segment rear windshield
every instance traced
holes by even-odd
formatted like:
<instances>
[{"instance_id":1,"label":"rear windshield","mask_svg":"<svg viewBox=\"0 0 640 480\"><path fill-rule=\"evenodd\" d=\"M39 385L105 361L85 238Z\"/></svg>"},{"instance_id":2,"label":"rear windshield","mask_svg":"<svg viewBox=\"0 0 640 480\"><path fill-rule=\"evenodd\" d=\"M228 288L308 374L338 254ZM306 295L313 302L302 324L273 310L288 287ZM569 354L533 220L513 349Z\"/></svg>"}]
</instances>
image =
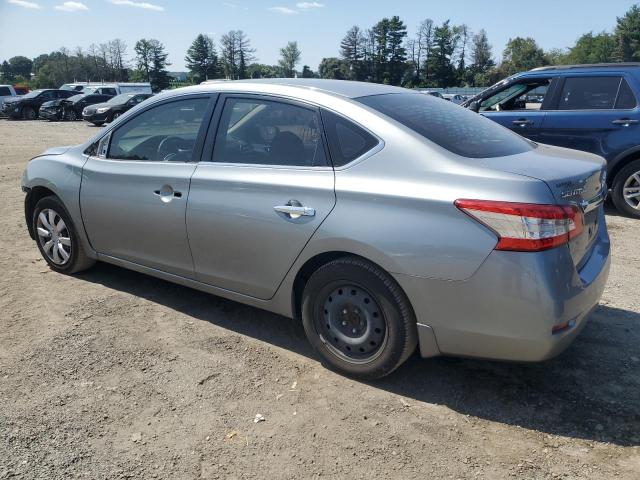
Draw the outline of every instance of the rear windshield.
<instances>
[{"instance_id":1,"label":"rear windshield","mask_svg":"<svg viewBox=\"0 0 640 480\"><path fill-rule=\"evenodd\" d=\"M400 93L369 96L357 98L356 100L388 116L449 151L458 155L471 158L481 158L507 156L525 152L533 148L533 144L516 134L477 113L440 98L418 93Z\"/></svg>"}]
</instances>

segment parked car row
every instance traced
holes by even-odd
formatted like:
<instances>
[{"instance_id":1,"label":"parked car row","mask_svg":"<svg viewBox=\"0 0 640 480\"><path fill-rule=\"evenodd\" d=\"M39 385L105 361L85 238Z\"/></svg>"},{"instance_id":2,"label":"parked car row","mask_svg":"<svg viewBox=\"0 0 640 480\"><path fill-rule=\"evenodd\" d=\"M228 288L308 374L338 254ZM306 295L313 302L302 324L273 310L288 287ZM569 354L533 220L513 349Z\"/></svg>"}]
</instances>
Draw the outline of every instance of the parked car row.
<instances>
[{"instance_id":1,"label":"parked car row","mask_svg":"<svg viewBox=\"0 0 640 480\"><path fill-rule=\"evenodd\" d=\"M69 120L77 120L83 118L83 110L90 105L105 103L118 96L126 95L117 102L121 107L116 108L116 117L127 109L152 95L150 83L119 83L101 84L79 83L77 84L65 84L59 89L39 89L22 96L17 95L13 87L6 85L0 85L0 94L7 93L0 96L0 113L10 118L30 120L41 118L52 121ZM97 124L101 124L111 120L114 116L109 114ZM128 103L122 100L127 100L135 97L136 101Z\"/></svg>"},{"instance_id":2,"label":"parked car row","mask_svg":"<svg viewBox=\"0 0 640 480\"><path fill-rule=\"evenodd\" d=\"M75 90L51 89L34 90L27 95L20 97L11 97L3 103L2 113L10 118L30 120L40 118L51 121L60 121L67 120L71 121L83 119L98 126L111 121L151 96L151 93L123 93L116 96L114 88L104 87L89 89L89 93L79 93Z\"/></svg>"}]
</instances>

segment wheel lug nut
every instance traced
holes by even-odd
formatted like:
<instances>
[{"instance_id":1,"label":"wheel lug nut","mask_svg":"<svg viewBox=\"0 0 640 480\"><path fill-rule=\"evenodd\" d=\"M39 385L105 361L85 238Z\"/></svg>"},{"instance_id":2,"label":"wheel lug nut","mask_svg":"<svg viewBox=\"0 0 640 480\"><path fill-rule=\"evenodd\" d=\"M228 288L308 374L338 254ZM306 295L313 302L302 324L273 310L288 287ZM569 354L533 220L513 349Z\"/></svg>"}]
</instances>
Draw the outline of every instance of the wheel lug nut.
<instances>
[{"instance_id":1,"label":"wheel lug nut","mask_svg":"<svg viewBox=\"0 0 640 480\"><path fill-rule=\"evenodd\" d=\"M342 313L346 315L348 313L347 309L343 309Z\"/></svg>"},{"instance_id":2,"label":"wheel lug nut","mask_svg":"<svg viewBox=\"0 0 640 480\"><path fill-rule=\"evenodd\" d=\"M346 320L345 322L344 320L342 323L343 326L346 326L347 324Z\"/></svg>"},{"instance_id":3,"label":"wheel lug nut","mask_svg":"<svg viewBox=\"0 0 640 480\"><path fill-rule=\"evenodd\" d=\"M358 331L354 328L352 330L353 335L354 334Z\"/></svg>"}]
</instances>

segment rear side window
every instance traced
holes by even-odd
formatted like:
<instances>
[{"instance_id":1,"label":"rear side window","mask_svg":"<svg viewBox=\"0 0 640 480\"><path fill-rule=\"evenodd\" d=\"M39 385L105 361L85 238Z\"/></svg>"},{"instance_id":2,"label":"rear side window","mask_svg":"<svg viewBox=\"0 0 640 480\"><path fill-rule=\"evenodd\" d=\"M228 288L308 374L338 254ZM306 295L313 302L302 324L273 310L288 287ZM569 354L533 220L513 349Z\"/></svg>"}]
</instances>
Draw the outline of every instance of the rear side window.
<instances>
[{"instance_id":1,"label":"rear side window","mask_svg":"<svg viewBox=\"0 0 640 480\"><path fill-rule=\"evenodd\" d=\"M0 96L10 96L11 94L11 93L8 87L0 87Z\"/></svg>"},{"instance_id":2,"label":"rear side window","mask_svg":"<svg viewBox=\"0 0 640 480\"><path fill-rule=\"evenodd\" d=\"M618 75L617 77L582 77L566 78L562 90L558 107L558 110L588 110L613 109L620 84L621 79Z\"/></svg>"},{"instance_id":3,"label":"rear side window","mask_svg":"<svg viewBox=\"0 0 640 480\"><path fill-rule=\"evenodd\" d=\"M288 103L257 98L228 98L225 102L214 146L213 162L225 163L313 167L323 167L328 166L321 134L319 112L314 108L309 108Z\"/></svg>"},{"instance_id":4,"label":"rear side window","mask_svg":"<svg viewBox=\"0 0 640 480\"><path fill-rule=\"evenodd\" d=\"M492 121L465 108L431 96L418 93L402 93L378 95L358 98L357 100L392 118L426 138L453 153L470 158L482 158L512 155L528 151L533 148L533 144L516 134Z\"/></svg>"},{"instance_id":5,"label":"rear side window","mask_svg":"<svg viewBox=\"0 0 640 480\"><path fill-rule=\"evenodd\" d=\"M321 114L326 134L328 140L330 153L334 167L340 167L356 159L373 148L379 143L377 139L359 126L329 111L323 110Z\"/></svg>"},{"instance_id":6,"label":"rear side window","mask_svg":"<svg viewBox=\"0 0 640 480\"><path fill-rule=\"evenodd\" d=\"M634 109L637 105L637 101L630 87L625 79L622 79L615 106L616 109Z\"/></svg>"}]
</instances>

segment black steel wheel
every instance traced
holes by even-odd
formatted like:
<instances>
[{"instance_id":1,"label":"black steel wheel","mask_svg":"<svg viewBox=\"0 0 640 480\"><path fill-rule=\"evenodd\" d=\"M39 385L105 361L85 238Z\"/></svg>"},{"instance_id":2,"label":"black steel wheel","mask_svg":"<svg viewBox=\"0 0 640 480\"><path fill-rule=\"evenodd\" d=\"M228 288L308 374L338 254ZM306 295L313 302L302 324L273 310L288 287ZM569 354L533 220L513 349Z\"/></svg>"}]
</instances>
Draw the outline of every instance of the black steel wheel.
<instances>
[{"instance_id":1,"label":"black steel wheel","mask_svg":"<svg viewBox=\"0 0 640 480\"><path fill-rule=\"evenodd\" d=\"M327 346L338 356L342 357L346 361L356 363L370 361L376 357L384 346L387 331L386 322L382 310L367 289L361 286L338 280L335 287L329 292L330 285L323 290L329 291L325 296L322 314L314 317L316 330Z\"/></svg>"},{"instance_id":2,"label":"black steel wheel","mask_svg":"<svg viewBox=\"0 0 640 480\"><path fill-rule=\"evenodd\" d=\"M302 301L302 320L308 339L329 367L351 376L367 379L379 378L390 373L403 363L415 349L417 342L416 320L408 300L393 278L381 268L359 257L347 256L332 261L322 266L312 274L305 286Z\"/></svg>"}]
</instances>

